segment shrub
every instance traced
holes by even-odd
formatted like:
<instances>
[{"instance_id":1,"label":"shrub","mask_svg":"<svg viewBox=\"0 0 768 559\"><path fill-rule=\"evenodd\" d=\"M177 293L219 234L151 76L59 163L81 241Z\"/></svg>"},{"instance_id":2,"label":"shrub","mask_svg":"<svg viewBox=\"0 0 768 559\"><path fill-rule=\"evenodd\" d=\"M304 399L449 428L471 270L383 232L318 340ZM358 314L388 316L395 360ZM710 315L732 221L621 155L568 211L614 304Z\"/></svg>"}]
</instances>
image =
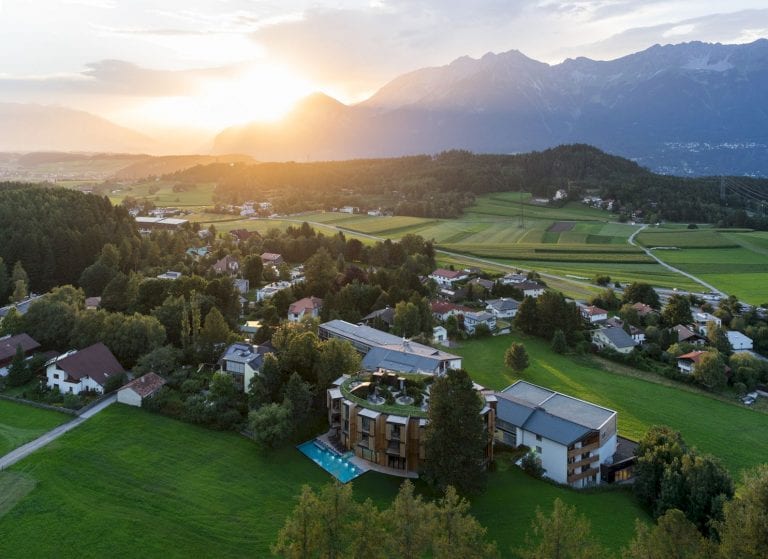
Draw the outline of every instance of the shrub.
<instances>
[{"instance_id":1,"label":"shrub","mask_svg":"<svg viewBox=\"0 0 768 559\"><path fill-rule=\"evenodd\" d=\"M524 471L533 477L537 478L541 478L546 471L543 467L541 459L535 451L530 451L521 459L521 466Z\"/></svg>"}]
</instances>

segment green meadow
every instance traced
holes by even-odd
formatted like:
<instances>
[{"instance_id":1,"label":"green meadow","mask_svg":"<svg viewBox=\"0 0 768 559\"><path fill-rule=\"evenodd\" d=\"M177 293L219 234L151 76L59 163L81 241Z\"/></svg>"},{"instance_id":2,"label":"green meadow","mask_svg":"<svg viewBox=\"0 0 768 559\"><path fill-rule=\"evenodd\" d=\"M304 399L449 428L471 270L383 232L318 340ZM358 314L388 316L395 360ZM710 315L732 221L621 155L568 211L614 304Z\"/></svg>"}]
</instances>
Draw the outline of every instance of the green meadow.
<instances>
[{"instance_id":1,"label":"green meadow","mask_svg":"<svg viewBox=\"0 0 768 559\"><path fill-rule=\"evenodd\" d=\"M34 407L27 405L6 400L0 400L0 456L4 455L16 448L36 438L57 426L71 420L72 416L62 413Z\"/></svg>"}]
</instances>

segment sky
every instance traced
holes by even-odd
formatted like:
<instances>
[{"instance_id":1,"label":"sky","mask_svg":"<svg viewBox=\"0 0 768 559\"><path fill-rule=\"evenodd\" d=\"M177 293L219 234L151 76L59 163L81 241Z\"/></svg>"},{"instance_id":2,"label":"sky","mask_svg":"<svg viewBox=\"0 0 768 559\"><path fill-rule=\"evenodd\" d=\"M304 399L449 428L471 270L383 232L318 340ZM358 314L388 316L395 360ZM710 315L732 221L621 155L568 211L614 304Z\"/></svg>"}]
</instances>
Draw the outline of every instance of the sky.
<instances>
[{"instance_id":1,"label":"sky","mask_svg":"<svg viewBox=\"0 0 768 559\"><path fill-rule=\"evenodd\" d=\"M461 56L479 57L486 53L516 49L533 58L553 64L578 55L606 61L659 44L698 40L710 42L744 43L768 36L768 7L765 0L525 0L373 0L367 1L237 0L0 0L0 102L38 103L64 106L88 111L142 131L184 129L215 131L246 121L279 119L302 97L319 90L348 104L362 101L396 76L422 67L444 65Z\"/></svg>"}]
</instances>

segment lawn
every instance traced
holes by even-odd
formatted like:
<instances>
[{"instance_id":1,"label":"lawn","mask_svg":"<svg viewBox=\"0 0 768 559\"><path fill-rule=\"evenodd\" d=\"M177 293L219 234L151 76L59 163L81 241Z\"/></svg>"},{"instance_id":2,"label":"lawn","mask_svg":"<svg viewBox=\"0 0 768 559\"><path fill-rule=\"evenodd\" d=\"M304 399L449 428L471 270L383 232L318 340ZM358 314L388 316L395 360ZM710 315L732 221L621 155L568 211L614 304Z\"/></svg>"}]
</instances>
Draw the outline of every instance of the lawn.
<instances>
[{"instance_id":1,"label":"lawn","mask_svg":"<svg viewBox=\"0 0 768 559\"><path fill-rule=\"evenodd\" d=\"M616 410L620 434L633 439L639 439L649 427L656 424L666 424L680 431L686 441L700 450L718 456L737 478L740 471L764 462L768 456L768 415L741 406L720 401L705 395L603 370L588 357L576 358L554 354L542 340L516 335L465 342L462 347L449 350L464 357L463 365L477 382L487 387L499 389L507 386L519 378L502 364L504 350L515 340L524 342L531 359L531 365L520 378Z\"/></svg>"},{"instance_id":2,"label":"lawn","mask_svg":"<svg viewBox=\"0 0 768 559\"><path fill-rule=\"evenodd\" d=\"M38 437L44 433L73 418L66 414L34 407L6 400L0 400L0 457L16 448Z\"/></svg>"},{"instance_id":3,"label":"lawn","mask_svg":"<svg viewBox=\"0 0 768 559\"><path fill-rule=\"evenodd\" d=\"M0 475L0 488L23 481L24 491L17 491L17 503L0 520L0 554L3 558L112 556L169 557L264 557L304 483L318 486L331 478L292 447L266 453L236 434L210 431L124 406L113 406ZM626 543L632 533L635 518L648 519L626 491L576 492L531 479L501 460L498 470L490 475L488 490L474 501L472 511L489 530L489 537L497 541L503 554L523 542L537 507L549 510L555 496L573 504L590 518L602 543L616 550ZM378 505L390 502L401 480L369 472L355 481L355 493L361 498L371 497Z\"/></svg>"}]
</instances>

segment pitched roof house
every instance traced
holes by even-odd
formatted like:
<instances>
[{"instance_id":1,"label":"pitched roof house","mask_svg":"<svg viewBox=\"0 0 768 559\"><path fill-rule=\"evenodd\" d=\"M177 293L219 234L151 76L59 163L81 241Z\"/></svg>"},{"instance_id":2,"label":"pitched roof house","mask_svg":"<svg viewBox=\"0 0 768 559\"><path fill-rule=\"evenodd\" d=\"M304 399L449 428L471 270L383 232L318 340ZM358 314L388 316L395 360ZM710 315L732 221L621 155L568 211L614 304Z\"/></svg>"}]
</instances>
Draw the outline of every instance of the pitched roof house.
<instances>
[{"instance_id":1,"label":"pitched roof house","mask_svg":"<svg viewBox=\"0 0 768 559\"><path fill-rule=\"evenodd\" d=\"M592 336L592 340L594 344L601 348L609 348L620 353L630 353L638 343L620 327L607 327L593 331Z\"/></svg>"},{"instance_id":2,"label":"pitched roof house","mask_svg":"<svg viewBox=\"0 0 768 559\"><path fill-rule=\"evenodd\" d=\"M608 311L597 307L592 305L580 307L580 311L583 319L591 324L607 320L608 316Z\"/></svg>"},{"instance_id":3,"label":"pitched roof house","mask_svg":"<svg viewBox=\"0 0 768 559\"><path fill-rule=\"evenodd\" d=\"M47 387L52 388L58 388L60 392L78 394L85 391L104 392L104 387L108 379L125 372L122 366L104 343L99 342L84 349L67 352L47 362L46 367Z\"/></svg>"},{"instance_id":4,"label":"pitched roof house","mask_svg":"<svg viewBox=\"0 0 768 559\"><path fill-rule=\"evenodd\" d=\"M429 275L429 278L433 280L443 287L451 287L454 282L460 281L468 279L469 275L463 271L447 270L449 269L438 268Z\"/></svg>"},{"instance_id":5,"label":"pitched roof house","mask_svg":"<svg viewBox=\"0 0 768 559\"><path fill-rule=\"evenodd\" d=\"M284 262L283 257L279 254L266 252L260 255L263 265L269 265L278 266Z\"/></svg>"},{"instance_id":6,"label":"pitched roof house","mask_svg":"<svg viewBox=\"0 0 768 559\"><path fill-rule=\"evenodd\" d=\"M213 271L219 274L227 274L232 275L236 274L239 270L240 265L238 260L234 257L230 255L226 255L226 256L216 262L212 267Z\"/></svg>"},{"instance_id":7,"label":"pitched roof house","mask_svg":"<svg viewBox=\"0 0 768 559\"><path fill-rule=\"evenodd\" d=\"M706 338L685 326L681 325L677 325L672 328L677 334L677 338L678 342L682 342L689 343L700 346L705 344L707 340Z\"/></svg>"},{"instance_id":8,"label":"pitched roof house","mask_svg":"<svg viewBox=\"0 0 768 559\"><path fill-rule=\"evenodd\" d=\"M117 402L137 407L141 407L144 400L152 397L166 382L162 377L153 372L149 372L140 377L136 378L119 389L117 393Z\"/></svg>"},{"instance_id":9,"label":"pitched roof house","mask_svg":"<svg viewBox=\"0 0 768 559\"><path fill-rule=\"evenodd\" d=\"M253 345L241 342L237 342L228 346L219 361L220 371L228 374L232 377L237 388L242 391L247 391L254 376L258 375L264 360L264 356L269 353L274 353L274 347L269 343L258 345Z\"/></svg>"},{"instance_id":10,"label":"pitched roof house","mask_svg":"<svg viewBox=\"0 0 768 559\"><path fill-rule=\"evenodd\" d=\"M519 308L520 304L518 301L510 298L500 298L486 301L486 310L493 313L498 319L510 319L515 317Z\"/></svg>"},{"instance_id":11,"label":"pitched roof house","mask_svg":"<svg viewBox=\"0 0 768 559\"><path fill-rule=\"evenodd\" d=\"M26 357L40 347L40 344L37 342L26 333L22 333L14 336L9 335L0 338L0 376L7 376L7 368L13 360L19 346Z\"/></svg>"},{"instance_id":12,"label":"pitched roof house","mask_svg":"<svg viewBox=\"0 0 768 559\"><path fill-rule=\"evenodd\" d=\"M318 317L322 308L323 300L317 297L311 296L295 301L289 306L288 313L288 320L292 322L297 322L308 316L314 318Z\"/></svg>"},{"instance_id":13,"label":"pitched roof house","mask_svg":"<svg viewBox=\"0 0 768 559\"><path fill-rule=\"evenodd\" d=\"M685 374L692 374L701 357L707 352L704 351L694 351L678 356L677 361L678 369Z\"/></svg>"}]
</instances>

